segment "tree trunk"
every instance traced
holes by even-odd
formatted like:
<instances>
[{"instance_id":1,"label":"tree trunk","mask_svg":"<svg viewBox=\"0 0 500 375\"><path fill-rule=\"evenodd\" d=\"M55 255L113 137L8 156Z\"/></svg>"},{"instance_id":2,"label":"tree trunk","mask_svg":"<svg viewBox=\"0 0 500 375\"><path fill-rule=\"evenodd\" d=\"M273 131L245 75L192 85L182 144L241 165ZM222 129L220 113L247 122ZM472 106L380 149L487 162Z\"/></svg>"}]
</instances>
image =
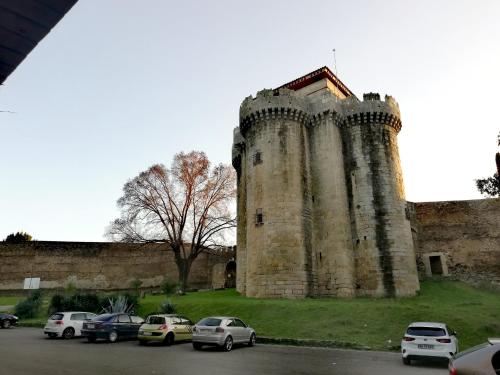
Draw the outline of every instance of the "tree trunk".
<instances>
[{"instance_id":1,"label":"tree trunk","mask_svg":"<svg viewBox=\"0 0 500 375\"><path fill-rule=\"evenodd\" d=\"M185 259L179 256L176 256L176 263L178 268L179 278L179 283L180 293L184 294L186 292L188 285L188 280L192 262L191 258Z\"/></svg>"}]
</instances>

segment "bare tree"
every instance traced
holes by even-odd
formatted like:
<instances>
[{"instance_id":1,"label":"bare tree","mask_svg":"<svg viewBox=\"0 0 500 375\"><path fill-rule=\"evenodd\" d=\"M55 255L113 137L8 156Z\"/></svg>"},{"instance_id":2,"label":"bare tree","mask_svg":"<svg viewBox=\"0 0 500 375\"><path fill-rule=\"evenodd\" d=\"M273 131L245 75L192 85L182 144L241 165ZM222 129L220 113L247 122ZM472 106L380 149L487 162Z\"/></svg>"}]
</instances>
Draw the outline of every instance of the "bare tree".
<instances>
[{"instance_id":1,"label":"bare tree","mask_svg":"<svg viewBox=\"0 0 500 375\"><path fill-rule=\"evenodd\" d=\"M185 290L192 263L198 255L209 249L220 248L224 240L224 235L227 230L236 226L236 221L231 212L231 204L236 196L235 183L235 174L232 167L221 164L210 170L210 162L203 152L191 151L193 152L176 154L170 169L161 164L154 165L126 183L123 188L123 195L117 202L121 212L121 217L112 222L108 230L108 237L123 242L150 243L164 243L173 251L179 274L179 282L181 290Z\"/></svg>"}]
</instances>

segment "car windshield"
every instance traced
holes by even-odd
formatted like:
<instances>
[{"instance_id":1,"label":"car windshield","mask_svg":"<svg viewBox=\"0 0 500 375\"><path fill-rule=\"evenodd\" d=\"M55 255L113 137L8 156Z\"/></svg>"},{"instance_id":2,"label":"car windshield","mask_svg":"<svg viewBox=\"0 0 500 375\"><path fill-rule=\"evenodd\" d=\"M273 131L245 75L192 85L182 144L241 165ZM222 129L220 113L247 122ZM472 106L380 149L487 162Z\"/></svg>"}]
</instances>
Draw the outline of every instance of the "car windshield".
<instances>
[{"instance_id":1,"label":"car windshield","mask_svg":"<svg viewBox=\"0 0 500 375\"><path fill-rule=\"evenodd\" d=\"M98 321L107 321L111 320L116 316L113 314L103 314L98 316L94 318L93 319L93 320Z\"/></svg>"},{"instance_id":2,"label":"car windshield","mask_svg":"<svg viewBox=\"0 0 500 375\"><path fill-rule=\"evenodd\" d=\"M164 317L154 316L149 316L147 319L146 323L149 324L155 324L153 325L159 324L157 325L165 324L165 319Z\"/></svg>"},{"instance_id":3,"label":"car windshield","mask_svg":"<svg viewBox=\"0 0 500 375\"><path fill-rule=\"evenodd\" d=\"M443 328L429 327L409 327L406 332L408 335L419 336L438 337L442 336L446 336L446 332Z\"/></svg>"},{"instance_id":4,"label":"car windshield","mask_svg":"<svg viewBox=\"0 0 500 375\"><path fill-rule=\"evenodd\" d=\"M221 319L213 318L205 318L200 321L199 321L197 325L204 326L220 326L220 325L222 321Z\"/></svg>"},{"instance_id":5,"label":"car windshield","mask_svg":"<svg viewBox=\"0 0 500 375\"><path fill-rule=\"evenodd\" d=\"M53 320L62 320L64 316L63 314L57 313L55 314L54 314L48 319Z\"/></svg>"}]
</instances>

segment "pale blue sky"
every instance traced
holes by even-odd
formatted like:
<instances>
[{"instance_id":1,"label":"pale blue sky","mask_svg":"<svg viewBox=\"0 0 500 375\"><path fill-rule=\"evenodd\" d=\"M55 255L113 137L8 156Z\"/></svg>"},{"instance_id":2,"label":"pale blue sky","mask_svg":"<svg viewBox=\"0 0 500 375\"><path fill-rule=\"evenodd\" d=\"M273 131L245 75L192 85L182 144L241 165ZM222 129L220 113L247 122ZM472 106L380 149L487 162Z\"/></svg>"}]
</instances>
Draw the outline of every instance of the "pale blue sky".
<instances>
[{"instance_id":1,"label":"pale blue sky","mask_svg":"<svg viewBox=\"0 0 500 375\"><path fill-rule=\"evenodd\" d=\"M102 241L106 225L118 215L115 203L126 180L156 162L170 163L174 154L179 151L204 150L213 162L229 163L233 128L238 125L239 104L247 96L263 88L273 88L324 65L333 66L332 48L336 48L338 76L358 96L370 91L392 94L400 104L403 123L399 143L408 201L479 199L473 179L493 174L497 135L500 130L498 90L500 79L500 0L444 1L290 1L187 1L80 0L0 88L0 109L17 113L0 113L0 240L13 231L26 230L39 240Z\"/></svg>"}]
</instances>

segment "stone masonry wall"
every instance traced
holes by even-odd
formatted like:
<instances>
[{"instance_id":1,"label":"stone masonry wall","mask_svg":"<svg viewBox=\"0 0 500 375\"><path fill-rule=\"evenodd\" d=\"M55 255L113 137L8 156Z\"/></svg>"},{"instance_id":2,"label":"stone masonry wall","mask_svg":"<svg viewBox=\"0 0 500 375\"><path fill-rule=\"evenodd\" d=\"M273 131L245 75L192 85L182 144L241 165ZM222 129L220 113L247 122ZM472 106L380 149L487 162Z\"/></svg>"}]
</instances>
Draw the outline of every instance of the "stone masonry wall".
<instances>
[{"instance_id":1,"label":"stone masonry wall","mask_svg":"<svg viewBox=\"0 0 500 375\"><path fill-rule=\"evenodd\" d=\"M416 246L416 254L420 277L439 275L439 264L443 276L448 276L452 278L475 283L486 282L500 285L500 198L475 200L436 202L408 203L411 214L412 229ZM430 257L434 257L437 262L433 274L430 268Z\"/></svg>"},{"instance_id":2,"label":"stone masonry wall","mask_svg":"<svg viewBox=\"0 0 500 375\"><path fill-rule=\"evenodd\" d=\"M314 268L313 272L316 284L316 294L347 297L355 295L355 277L352 238L343 160L344 160L342 142L339 128L335 122L337 116L328 111L328 114L316 116L310 128L309 138L311 159L311 173L313 220L312 235Z\"/></svg>"},{"instance_id":3,"label":"stone masonry wall","mask_svg":"<svg viewBox=\"0 0 500 375\"><path fill-rule=\"evenodd\" d=\"M173 257L173 253L161 245L154 244L144 245L112 243L61 242L40 241L36 241L23 244L10 244L0 243L0 291L19 290L23 288L24 277L41 277L41 289L57 289L66 287L70 282L79 289L100 290L110 290L129 289L131 281L138 279L143 282L142 287L158 287L165 278L176 283L178 279L178 272ZM211 288L214 280L220 286L220 271L213 272L215 264L226 264L235 254L229 252L221 256L202 253L193 264L189 280L190 288Z\"/></svg>"}]
</instances>

